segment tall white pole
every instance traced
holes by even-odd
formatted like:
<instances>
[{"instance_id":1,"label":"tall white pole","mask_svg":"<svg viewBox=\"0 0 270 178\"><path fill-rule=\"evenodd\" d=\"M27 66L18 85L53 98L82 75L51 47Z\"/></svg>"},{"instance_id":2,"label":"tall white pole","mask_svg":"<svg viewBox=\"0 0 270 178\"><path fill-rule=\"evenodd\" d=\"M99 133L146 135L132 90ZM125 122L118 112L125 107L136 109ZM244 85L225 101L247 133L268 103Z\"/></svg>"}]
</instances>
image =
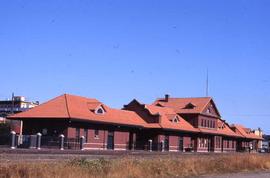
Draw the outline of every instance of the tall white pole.
<instances>
[{"instance_id":1,"label":"tall white pole","mask_svg":"<svg viewBox=\"0 0 270 178\"><path fill-rule=\"evenodd\" d=\"M209 78L208 73L208 69L207 67L207 71L206 82L206 95L208 98L209 90Z\"/></svg>"}]
</instances>

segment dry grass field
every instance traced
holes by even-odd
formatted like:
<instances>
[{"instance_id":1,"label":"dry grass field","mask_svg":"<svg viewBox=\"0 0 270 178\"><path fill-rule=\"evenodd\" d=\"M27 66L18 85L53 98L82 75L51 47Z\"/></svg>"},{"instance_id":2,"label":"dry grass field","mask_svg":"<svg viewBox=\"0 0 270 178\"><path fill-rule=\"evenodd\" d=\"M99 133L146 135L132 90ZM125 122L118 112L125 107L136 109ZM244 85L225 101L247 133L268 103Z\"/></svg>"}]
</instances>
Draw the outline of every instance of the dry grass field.
<instances>
[{"instance_id":1,"label":"dry grass field","mask_svg":"<svg viewBox=\"0 0 270 178\"><path fill-rule=\"evenodd\" d=\"M18 162L14 163L8 162L4 163L0 163L0 177L11 178L50 178L54 177L57 178L90 177L100 178L106 177L119 178L154 177L194 177L202 175L231 173L234 172L249 172L270 170L270 155L256 154L218 154L216 155L210 155L170 156L166 156L149 158L141 158L128 156L117 159L99 159L95 160L81 159L74 159L66 161L54 162Z\"/></svg>"}]
</instances>

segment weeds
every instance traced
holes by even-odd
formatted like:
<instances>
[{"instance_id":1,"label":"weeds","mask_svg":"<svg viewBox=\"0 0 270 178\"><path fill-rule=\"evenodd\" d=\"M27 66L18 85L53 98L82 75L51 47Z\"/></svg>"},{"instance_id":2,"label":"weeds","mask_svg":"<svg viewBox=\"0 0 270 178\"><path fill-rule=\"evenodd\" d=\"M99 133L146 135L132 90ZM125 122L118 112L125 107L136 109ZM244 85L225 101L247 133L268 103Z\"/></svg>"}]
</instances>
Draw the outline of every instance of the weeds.
<instances>
[{"instance_id":1,"label":"weeds","mask_svg":"<svg viewBox=\"0 0 270 178\"><path fill-rule=\"evenodd\" d=\"M168 156L148 158L125 157L120 159L103 159L89 160L85 158L81 159L75 159L65 162L53 163L49 162L45 163L40 162L36 163L5 163L7 164L0 163L0 178L17 178L21 177L28 178L33 178L37 177L44 178L54 177L58 178L65 177L63 178L81 177L90 178L94 177L97 178L101 177L124 178L151 177L149 178L162 177L190 177L202 175L228 173L232 172L255 171L270 170L270 155L251 154L213 155L201 155L190 155Z\"/></svg>"}]
</instances>

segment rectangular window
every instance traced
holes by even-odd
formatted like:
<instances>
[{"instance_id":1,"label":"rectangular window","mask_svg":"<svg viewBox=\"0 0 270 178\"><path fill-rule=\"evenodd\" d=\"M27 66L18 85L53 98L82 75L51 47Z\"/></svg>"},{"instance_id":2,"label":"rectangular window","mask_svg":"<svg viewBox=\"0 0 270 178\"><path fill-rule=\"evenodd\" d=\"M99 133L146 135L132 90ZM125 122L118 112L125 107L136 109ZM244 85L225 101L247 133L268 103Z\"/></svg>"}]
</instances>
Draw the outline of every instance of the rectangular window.
<instances>
[{"instance_id":1,"label":"rectangular window","mask_svg":"<svg viewBox=\"0 0 270 178\"><path fill-rule=\"evenodd\" d=\"M213 121L213 128L217 127L215 125L215 121Z\"/></svg>"},{"instance_id":2,"label":"rectangular window","mask_svg":"<svg viewBox=\"0 0 270 178\"><path fill-rule=\"evenodd\" d=\"M211 121L207 120L207 125L208 129L210 126L210 122Z\"/></svg>"},{"instance_id":3,"label":"rectangular window","mask_svg":"<svg viewBox=\"0 0 270 178\"><path fill-rule=\"evenodd\" d=\"M84 130L85 143L89 142L88 141L88 129L84 129Z\"/></svg>"},{"instance_id":4,"label":"rectangular window","mask_svg":"<svg viewBox=\"0 0 270 178\"><path fill-rule=\"evenodd\" d=\"M229 148L229 139L227 142L227 148Z\"/></svg>"},{"instance_id":5,"label":"rectangular window","mask_svg":"<svg viewBox=\"0 0 270 178\"><path fill-rule=\"evenodd\" d=\"M234 150L234 141L232 141L232 147Z\"/></svg>"},{"instance_id":6,"label":"rectangular window","mask_svg":"<svg viewBox=\"0 0 270 178\"><path fill-rule=\"evenodd\" d=\"M76 134L75 132L76 136L75 134L76 138L76 141L79 141L80 137L80 128L76 128Z\"/></svg>"},{"instance_id":7,"label":"rectangular window","mask_svg":"<svg viewBox=\"0 0 270 178\"><path fill-rule=\"evenodd\" d=\"M208 126L207 125L207 120L204 120L204 127Z\"/></svg>"},{"instance_id":8,"label":"rectangular window","mask_svg":"<svg viewBox=\"0 0 270 178\"><path fill-rule=\"evenodd\" d=\"M97 140L99 137L99 130L97 129L96 128L94 132L94 136Z\"/></svg>"},{"instance_id":9,"label":"rectangular window","mask_svg":"<svg viewBox=\"0 0 270 178\"><path fill-rule=\"evenodd\" d=\"M201 119L201 126L203 126L203 119Z\"/></svg>"}]
</instances>

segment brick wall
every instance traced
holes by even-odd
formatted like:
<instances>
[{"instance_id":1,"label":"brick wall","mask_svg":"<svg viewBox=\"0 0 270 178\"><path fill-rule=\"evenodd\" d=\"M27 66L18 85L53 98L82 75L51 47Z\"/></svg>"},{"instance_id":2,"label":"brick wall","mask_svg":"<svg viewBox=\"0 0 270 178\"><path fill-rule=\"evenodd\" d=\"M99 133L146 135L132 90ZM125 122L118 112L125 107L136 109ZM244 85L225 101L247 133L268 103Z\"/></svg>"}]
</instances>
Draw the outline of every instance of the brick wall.
<instances>
[{"instance_id":1,"label":"brick wall","mask_svg":"<svg viewBox=\"0 0 270 178\"><path fill-rule=\"evenodd\" d=\"M129 146L129 132L121 131L115 131L114 134L114 150L128 150Z\"/></svg>"}]
</instances>

